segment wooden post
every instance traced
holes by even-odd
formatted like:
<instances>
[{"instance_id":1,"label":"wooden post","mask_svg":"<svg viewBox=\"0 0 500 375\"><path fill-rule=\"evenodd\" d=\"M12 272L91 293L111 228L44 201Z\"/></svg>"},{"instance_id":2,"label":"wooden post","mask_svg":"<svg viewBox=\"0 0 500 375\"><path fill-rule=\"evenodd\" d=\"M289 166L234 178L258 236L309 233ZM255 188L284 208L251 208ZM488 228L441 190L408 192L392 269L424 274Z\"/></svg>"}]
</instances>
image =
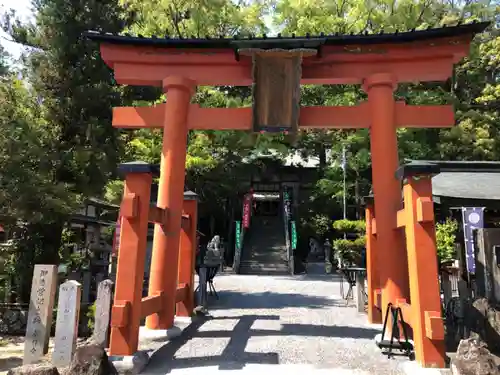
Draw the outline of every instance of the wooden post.
<instances>
[{"instance_id":1,"label":"wooden post","mask_svg":"<svg viewBox=\"0 0 500 375\"><path fill-rule=\"evenodd\" d=\"M376 237L373 233L374 213L373 203L369 202L366 207L366 257L367 279L368 309L368 319L369 323L376 324L382 323L382 317L381 310L376 305L375 291L381 288L378 270L381 265L378 262Z\"/></svg>"},{"instance_id":2,"label":"wooden post","mask_svg":"<svg viewBox=\"0 0 500 375\"><path fill-rule=\"evenodd\" d=\"M404 187L405 225L410 281L410 292L412 311L411 318L416 359L422 367L434 367L443 368L445 364L445 347L444 338L444 327L441 315L441 306L438 276L438 264L437 259L431 176L427 175L408 176ZM440 339L431 339L434 334Z\"/></svg>"},{"instance_id":3,"label":"wooden post","mask_svg":"<svg viewBox=\"0 0 500 375\"><path fill-rule=\"evenodd\" d=\"M444 305L447 306L452 297L452 287L450 278L450 274L445 270L441 272L441 284L443 292Z\"/></svg>"},{"instance_id":4,"label":"wooden post","mask_svg":"<svg viewBox=\"0 0 500 375\"><path fill-rule=\"evenodd\" d=\"M389 302L394 303L399 299L407 299L408 293L408 268L405 250L401 233L397 229L397 212L401 205L401 191L400 182L394 178L394 173L399 167L396 128L394 91L397 80L390 74L380 73L368 77L363 84L363 88L367 92L371 118L370 136L371 144L372 174L377 230L377 256L383 261L378 263L378 270L382 291L382 308L384 314Z\"/></svg>"},{"instance_id":5,"label":"wooden post","mask_svg":"<svg viewBox=\"0 0 500 375\"><path fill-rule=\"evenodd\" d=\"M157 223L155 227L150 274L149 291L150 297L161 293L164 297L162 310L147 317L146 324L149 329L167 329L173 326L175 311L175 298L177 289L179 250L185 174L186 147L188 130L187 123L190 101L195 89L195 83L191 80L178 77L170 77L163 80L163 89L167 94L167 101L165 107L163 135L163 144L160 169L159 191L157 201L157 206L168 210L168 223L165 227Z\"/></svg>"},{"instance_id":6,"label":"wooden post","mask_svg":"<svg viewBox=\"0 0 500 375\"><path fill-rule=\"evenodd\" d=\"M205 309L207 308L207 297L208 299L207 292L207 270L206 266L202 263L200 266L199 275L199 303L202 308Z\"/></svg>"},{"instance_id":7,"label":"wooden post","mask_svg":"<svg viewBox=\"0 0 500 375\"><path fill-rule=\"evenodd\" d=\"M55 297L57 284L57 266L53 265L35 265L32 283L31 293L24 349L23 361L23 365L36 363L40 360L42 356L48 352L48 342L50 335L52 324L52 316Z\"/></svg>"},{"instance_id":8,"label":"wooden post","mask_svg":"<svg viewBox=\"0 0 500 375\"><path fill-rule=\"evenodd\" d=\"M78 330L82 289L81 284L73 280L69 280L61 285L59 289L57 316L55 337L54 346L54 351L52 357L52 365L59 367L66 367L70 365L74 353L76 349L76 345L78 334Z\"/></svg>"},{"instance_id":9,"label":"wooden post","mask_svg":"<svg viewBox=\"0 0 500 375\"><path fill-rule=\"evenodd\" d=\"M126 163L119 166L121 171L126 176L124 195L120 210L120 215L122 219L117 267L115 292L111 323L110 355L132 355L137 351L139 330L141 315L141 305L148 223L148 219L150 203L150 193L152 180L151 167L145 163Z\"/></svg>"},{"instance_id":10,"label":"wooden post","mask_svg":"<svg viewBox=\"0 0 500 375\"><path fill-rule=\"evenodd\" d=\"M188 285L188 290L184 301L177 303L176 312L177 316L187 317L191 316L194 308L194 275L197 243L196 239L197 231L197 195L191 191L184 193L184 199L183 210L185 214L189 216L189 225L181 231L180 243L179 266L179 270L178 283Z\"/></svg>"},{"instance_id":11,"label":"wooden post","mask_svg":"<svg viewBox=\"0 0 500 375\"><path fill-rule=\"evenodd\" d=\"M91 284L92 278L92 272L88 271L84 271L82 275L82 303L87 304L89 303L90 299Z\"/></svg>"},{"instance_id":12,"label":"wooden post","mask_svg":"<svg viewBox=\"0 0 500 375\"><path fill-rule=\"evenodd\" d=\"M356 272L356 297L357 311L361 313L365 313L365 299L364 295L365 289L365 275L361 272Z\"/></svg>"}]
</instances>

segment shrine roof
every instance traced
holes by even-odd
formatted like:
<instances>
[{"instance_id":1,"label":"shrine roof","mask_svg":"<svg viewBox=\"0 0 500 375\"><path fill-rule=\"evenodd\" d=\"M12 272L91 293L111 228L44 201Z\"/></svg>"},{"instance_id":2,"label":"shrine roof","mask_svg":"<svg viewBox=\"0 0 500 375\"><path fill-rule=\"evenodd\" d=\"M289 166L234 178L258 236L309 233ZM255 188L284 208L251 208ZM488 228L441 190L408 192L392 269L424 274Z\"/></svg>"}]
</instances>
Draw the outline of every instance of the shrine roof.
<instances>
[{"instance_id":1,"label":"shrine roof","mask_svg":"<svg viewBox=\"0 0 500 375\"><path fill-rule=\"evenodd\" d=\"M446 172L438 174L432 178L433 189L433 196L437 197L450 198L488 200L500 200L500 169L497 173L485 172Z\"/></svg>"},{"instance_id":2,"label":"shrine roof","mask_svg":"<svg viewBox=\"0 0 500 375\"><path fill-rule=\"evenodd\" d=\"M153 36L151 37L113 34L97 31L88 31L83 35L91 40L112 44L143 46L154 46L166 48L187 49L191 48L202 49L269 48L316 48L323 45L356 45L398 43L409 43L441 38L459 37L483 32L489 26L490 22L474 22L470 23L438 28L430 28L423 30L414 30L404 32L369 34L370 33L342 35L337 33L332 35L322 33L318 35L292 36L281 36L269 37L265 35L258 37L249 37L241 38L236 36L232 38L215 38L211 37L199 38L195 37L187 38L174 38Z\"/></svg>"}]
</instances>

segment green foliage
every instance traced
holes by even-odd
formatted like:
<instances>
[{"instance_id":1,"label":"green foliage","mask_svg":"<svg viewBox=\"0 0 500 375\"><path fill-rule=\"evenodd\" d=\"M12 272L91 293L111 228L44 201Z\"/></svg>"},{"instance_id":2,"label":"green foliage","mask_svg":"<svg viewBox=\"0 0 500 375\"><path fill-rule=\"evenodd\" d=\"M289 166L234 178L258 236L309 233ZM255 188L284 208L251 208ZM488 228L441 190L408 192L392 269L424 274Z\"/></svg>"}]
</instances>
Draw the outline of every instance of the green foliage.
<instances>
[{"instance_id":1,"label":"green foliage","mask_svg":"<svg viewBox=\"0 0 500 375\"><path fill-rule=\"evenodd\" d=\"M456 250L455 245L456 239L456 235L458 228L458 223L456 220L448 218L445 222L440 223L436 223L436 242L438 258L440 262L451 260L456 258Z\"/></svg>"},{"instance_id":2,"label":"green foliage","mask_svg":"<svg viewBox=\"0 0 500 375\"><path fill-rule=\"evenodd\" d=\"M465 2L404 0L398 1L266 0L248 2L228 0L205 2L161 0L37 0L33 3L35 15L32 25L20 22L12 12L3 16L3 27L16 41L33 47L23 60L24 82L9 74L4 50L0 48L0 119L2 126L0 137L0 217L2 226L13 227L20 221L12 242L2 252L6 269L28 289L33 264L63 261L76 266L83 264L83 260L70 257L60 251L66 235L59 236L69 215L86 196L97 195L119 203L123 190L123 182L116 179L115 172L118 162L137 160L160 163L162 132L148 129L121 133L111 127L111 107L128 104L145 105L166 100L158 88L127 88L116 85L111 71L102 61L96 44L81 41L81 32L91 29L101 29L112 33L124 31L145 35L198 36L228 36L258 34L271 31L292 34L386 32L452 24L461 21L492 19L498 23L499 6L496 2L470 1ZM257 157L273 149L279 157L296 150L305 157L316 157L319 161L318 181L299 207L300 230L326 238L333 229L360 233L362 224L337 222L332 227L332 218L340 217L344 175L339 165L343 146L347 149L346 187L348 205L359 204L360 198L370 192L371 180L369 129L352 130L304 131L294 137L231 131L189 131L186 185L199 194L203 209L200 214L226 218L231 205L247 187L241 182L253 173L261 173L273 158L263 162ZM397 129L401 160L410 159L500 160L500 36L496 27L475 39L470 56L457 65L453 79L444 83L400 84L396 92L397 99L412 104L454 104L457 114L457 126L450 129ZM302 86L302 105L355 105L367 97L359 86L347 85ZM241 107L251 105L251 90L247 87L200 87L192 101L203 107ZM335 248L354 259L363 239L359 239L348 245L340 240ZM450 256L449 250L442 250L442 258ZM298 238L308 238L300 232Z\"/></svg>"},{"instance_id":3,"label":"green foliage","mask_svg":"<svg viewBox=\"0 0 500 375\"><path fill-rule=\"evenodd\" d=\"M334 229L343 233L355 233L364 234L364 233L366 229L366 224L364 220L350 220L344 219L342 220L338 220L333 223L333 227Z\"/></svg>"},{"instance_id":4,"label":"green foliage","mask_svg":"<svg viewBox=\"0 0 500 375\"><path fill-rule=\"evenodd\" d=\"M106 186L105 189L105 199L108 201L112 203L118 204L122 201L121 200L123 194L124 184L123 180L110 180Z\"/></svg>"},{"instance_id":5,"label":"green foliage","mask_svg":"<svg viewBox=\"0 0 500 375\"><path fill-rule=\"evenodd\" d=\"M110 176L114 174L121 149L117 131L111 127L111 108L122 104L121 92L113 84L112 72L99 58L97 44L82 41L81 36L84 31L103 28L110 32L121 32L124 26L121 10L117 0L91 0L72 2L64 0L38 0L33 3L35 10L35 16L32 24L23 24L11 17L4 17L4 28L16 41L36 47L26 57L25 73L43 110L40 114L43 121L50 125L50 132L53 143L51 148L57 154L54 160L57 164L53 178L57 182L67 183L70 190L78 194L91 195L99 195Z\"/></svg>"},{"instance_id":6,"label":"green foliage","mask_svg":"<svg viewBox=\"0 0 500 375\"><path fill-rule=\"evenodd\" d=\"M112 74L99 57L96 43L82 42L81 35L85 30L105 28L111 32L120 32L125 25L116 0L94 0L72 2L64 0L38 0L33 2L35 14L32 23L22 23L12 12L3 16L2 27L16 41L32 47L23 59L23 82L8 75L0 82L0 119L2 126L0 137L0 162L2 166L0 182L0 212L2 225L16 226L10 248L11 277L22 301L29 301L29 286L34 263L58 264L62 229L69 216L81 202L83 197L100 195L106 182L114 173L122 149L117 131L111 127L111 108L122 103L121 90L113 86ZM79 263L79 259L72 259L71 263Z\"/></svg>"},{"instance_id":7,"label":"green foliage","mask_svg":"<svg viewBox=\"0 0 500 375\"><path fill-rule=\"evenodd\" d=\"M358 265L360 265L361 261L362 252L366 245L365 237L360 237L354 240L342 239L337 239L333 241L333 248L335 251L337 257L340 257L344 263L348 263Z\"/></svg>"},{"instance_id":8,"label":"green foliage","mask_svg":"<svg viewBox=\"0 0 500 375\"><path fill-rule=\"evenodd\" d=\"M88 312L87 310L86 316L88 319L87 326L91 331L92 332L94 328L95 324L95 320L96 304L94 303L88 307Z\"/></svg>"},{"instance_id":9,"label":"green foliage","mask_svg":"<svg viewBox=\"0 0 500 375\"><path fill-rule=\"evenodd\" d=\"M334 222L332 226L335 230L345 234L357 234L356 239L349 239L345 238L341 239L337 239L333 241L333 248L338 258L342 259L343 263L350 264L361 265L361 260L362 252L365 247L366 243L364 234L366 229L365 221L361 220L350 220L342 219Z\"/></svg>"},{"instance_id":10,"label":"green foliage","mask_svg":"<svg viewBox=\"0 0 500 375\"><path fill-rule=\"evenodd\" d=\"M308 220L301 225L306 225L310 228L311 232L316 234L317 236L321 237L325 236L328 232L330 228L331 224L331 220L328 216L319 214L317 214L313 216ZM306 220L306 218L303 219Z\"/></svg>"},{"instance_id":11,"label":"green foliage","mask_svg":"<svg viewBox=\"0 0 500 375\"><path fill-rule=\"evenodd\" d=\"M7 75L0 79L0 120L2 127L0 134L0 163L2 167L0 171L0 216L6 219L14 218L28 222L40 222L48 220L52 217L66 214L72 210L77 197L71 193L67 184L55 181L54 176L57 169L57 154L54 150L53 132L50 125L42 119L43 114L32 92L19 80L11 75Z\"/></svg>"}]
</instances>

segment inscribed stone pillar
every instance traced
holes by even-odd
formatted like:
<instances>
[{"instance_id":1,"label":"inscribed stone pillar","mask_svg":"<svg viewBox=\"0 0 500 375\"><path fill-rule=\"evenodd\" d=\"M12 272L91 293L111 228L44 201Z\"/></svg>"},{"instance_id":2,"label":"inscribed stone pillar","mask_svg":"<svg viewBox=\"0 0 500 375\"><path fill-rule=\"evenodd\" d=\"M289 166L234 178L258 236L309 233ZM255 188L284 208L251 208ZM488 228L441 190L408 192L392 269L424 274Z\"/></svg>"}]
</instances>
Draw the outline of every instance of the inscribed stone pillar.
<instances>
[{"instance_id":1,"label":"inscribed stone pillar","mask_svg":"<svg viewBox=\"0 0 500 375\"><path fill-rule=\"evenodd\" d=\"M105 274L103 273L98 273L95 278L96 291L97 290L98 290L99 285L105 278Z\"/></svg>"},{"instance_id":2,"label":"inscribed stone pillar","mask_svg":"<svg viewBox=\"0 0 500 375\"><path fill-rule=\"evenodd\" d=\"M69 366L76 348L76 343L78 332L78 326L80 309L81 295L81 284L73 280L69 280L60 286L56 325L54 349L52 357L52 365L59 367L64 367Z\"/></svg>"},{"instance_id":3,"label":"inscribed stone pillar","mask_svg":"<svg viewBox=\"0 0 500 375\"><path fill-rule=\"evenodd\" d=\"M35 265L31 291L25 342L24 348L23 365L37 363L43 355L47 353L48 345L45 345L50 336L52 321L52 314L56 290L57 280L57 266L53 265Z\"/></svg>"},{"instance_id":4,"label":"inscribed stone pillar","mask_svg":"<svg viewBox=\"0 0 500 375\"><path fill-rule=\"evenodd\" d=\"M113 290L114 284L110 279L104 280L98 285L97 298L95 304L95 317L93 337L94 342L104 348L108 347L108 342L109 334L111 311L113 296Z\"/></svg>"}]
</instances>

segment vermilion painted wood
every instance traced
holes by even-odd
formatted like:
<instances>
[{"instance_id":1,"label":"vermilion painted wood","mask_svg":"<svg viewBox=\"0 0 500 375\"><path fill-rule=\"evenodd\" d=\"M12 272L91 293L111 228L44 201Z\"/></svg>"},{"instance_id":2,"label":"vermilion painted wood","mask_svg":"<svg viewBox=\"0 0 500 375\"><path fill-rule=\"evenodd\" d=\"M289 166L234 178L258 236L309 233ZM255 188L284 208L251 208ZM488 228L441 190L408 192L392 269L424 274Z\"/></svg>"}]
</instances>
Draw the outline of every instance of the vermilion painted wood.
<instances>
[{"instance_id":1,"label":"vermilion painted wood","mask_svg":"<svg viewBox=\"0 0 500 375\"><path fill-rule=\"evenodd\" d=\"M397 127L448 127L454 124L453 109L449 106L407 106L394 100L393 91L399 82L444 81L452 75L453 64L467 55L474 31L466 31L457 36L398 43L358 43L335 45L341 39L322 46L320 56L304 57L301 84L362 84L368 95L368 101L353 107L306 107L301 109L299 129L330 128L370 128L375 206L367 210L367 264L370 321L377 322L381 320L374 307L385 310L388 303L400 303L413 327L417 360L425 367L441 366L444 362L444 347L440 341L442 324L437 315L439 308L439 293L433 221L431 221L431 187L413 179L405 187L405 210L400 212L401 196L399 181L393 177L398 164L396 132ZM142 301L137 297L137 285L142 279L136 260L143 256L142 245L132 226L136 203L130 201L124 211L123 239L126 248L134 254L133 258L119 264L121 271L117 276L117 286L120 296L114 300L110 354L129 354L136 346L138 329L135 325L142 305L146 314L159 307L146 307L158 303L162 308L147 319L149 328L171 328L176 304L179 315L187 315L191 312L196 222L196 210L185 205L184 209L191 218L190 225L181 225L187 129L251 130L252 118L251 108L200 108L189 103L195 85L225 85L246 86L252 84L252 62L249 57L240 55L238 61L232 48L197 49L193 48L181 49L132 45L119 45L103 42L100 50L104 61L113 69L117 83L163 87L167 93L167 104L144 108L114 108L113 126L124 128L162 128L164 132L158 207L169 210L167 226L156 225L150 279L150 298ZM400 232L403 227L407 238L407 253ZM410 300L408 286L411 291L411 306L405 303ZM129 191L140 197L137 191Z\"/></svg>"},{"instance_id":2,"label":"vermilion painted wood","mask_svg":"<svg viewBox=\"0 0 500 375\"><path fill-rule=\"evenodd\" d=\"M318 106L308 107L302 107L300 111L300 129L320 129L369 128L371 120L369 106L366 101L356 106L347 106L325 107ZM252 130L252 108L201 108L195 104L190 104L187 128L194 130ZM453 106L449 105L437 106L415 106L407 105L403 102L397 102L395 106L395 127L418 128L440 128L452 127L455 123ZM113 109L113 126L119 128L163 128L165 104L146 107L117 107Z\"/></svg>"},{"instance_id":3,"label":"vermilion painted wood","mask_svg":"<svg viewBox=\"0 0 500 375\"><path fill-rule=\"evenodd\" d=\"M115 288L114 305L112 309L112 316L110 346L110 352L117 355L132 355L137 351L139 330L141 316L142 296L149 212L152 177L151 173L131 173L126 176L123 202L120 210L122 219L116 278L117 282Z\"/></svg>"},{"instance_id":4,"label":"vermilion painted wood","mask_svg":"<svg viewBox=\"0 0 500 375\"><path fill-rule=\"evenodd\" d=\"M160 176L157 203L158 207L168 209L168 224L164 226L157 224L155 226L150 274L149 295L163 293L164 299L161 311L149 316L146 321L147 327L151 329L167 329L173 327L176 300L181 223L182 218L187 136L188 131L187 122L190 102L195 86L193 81L184 78L172 77L163 80L164 90L167 94L167 104L165 104L163 144L160 168Z\"/></svg>"},{"instance_id":5,"label":"vermilion painted wood","mask_svg":"<svg viewBox=\"0 0 500 375\"><path fill-rule=\"evenodd\" d=\"M380 289L380 280L377 267L378 261L376 241L376 236L372 233L373 215L374 217L373 204L368 204L365 211L366 227L366 257L367 279L368 311L368 321L371 323L375 323L379 324L382 323L382 314L379 305L377 307L375 290Z\"/></svg>"},{"instance_id":6,"label":"vermilion painted wood","mask_svg":"<svg viewBox=\"0 0 500 375\"><path fill-rule=\"evenodd\" d=\"M325 46L322 50L321 57L304 57L302 68L302 84L360 84L370 75L382 72L388 72L394 75L397 82L443 81L451 77L453 64L459 61L468 54L472 35L400 44L386 44L363 46L353 45ZM193 79L199 85L222 86L226 85L247 86L252 84L251 59L245 56L240 56L240 61L236 60L233 51L226 49L212 49L208 54L206 49L193 49L178 51L159 47L118 45L102 43L101 48L102 59L115 71L115 80L121 84L154 86L161 87L164 77L177 76Z\"/></svg>"},{"instance_id":7,"label":"vermilion painted wood","mask_svg":"<svg viewBox=\"0 0 500 375\"><path fill-rule=\"evenodd\" d=\"M396 128L395 119L395 101L393 95L397 82L393 74L377 74L367 78L363 86L368 95L368 100L371 117L370 139L372 166L372 180L374 196L374 207L376 215L377 257L384 265L378 264L378 275L382 292L382 308L384 313L389 303L395 304L397 299L409 299L407 261L406 252L401 232L397 230L397 212L401 204L401 193L400 182L395 177L395 172L399 166ZM393 326L389 324L389 329Z\"/></svg>"},{"instance_id":8,"label":"vermilion painted wood","mask_svg":"<svg viewBox=\"0 0 500 375\"><path fill-rule=\"evenodd\" d=\"M418 178L410 177L403 188L405 211L406 216L405 227L407 247L408 269L410 277L411 317L415 347L416 360L424 367L445 367L445 358L444 325L441 316L441 309L440 290L438 280L438 266L436 245L434 215L432 207L424 202L432 200L432 184L431 176L419 176ZM419 209L422 204L426 206Z\"/></svg>"},{"instance_id":9,"label":"vermilion painted wood","mask_svg":"<svg viewBox=\"0 0 500 375\"><path fill-rule=\"evenodd\" d=\"M189 215L189 220L182 220L190 223L182 228L180 236L178 283L186 286L185 295L182 301L176 300L176 313L178 316L189 317L193 312L195 306L194 285L194 274L196 254L196 249L197 245L196 241L197 227L197 200L184 200L183 209L186 214Z\"/></svg>"}]
</instances>

